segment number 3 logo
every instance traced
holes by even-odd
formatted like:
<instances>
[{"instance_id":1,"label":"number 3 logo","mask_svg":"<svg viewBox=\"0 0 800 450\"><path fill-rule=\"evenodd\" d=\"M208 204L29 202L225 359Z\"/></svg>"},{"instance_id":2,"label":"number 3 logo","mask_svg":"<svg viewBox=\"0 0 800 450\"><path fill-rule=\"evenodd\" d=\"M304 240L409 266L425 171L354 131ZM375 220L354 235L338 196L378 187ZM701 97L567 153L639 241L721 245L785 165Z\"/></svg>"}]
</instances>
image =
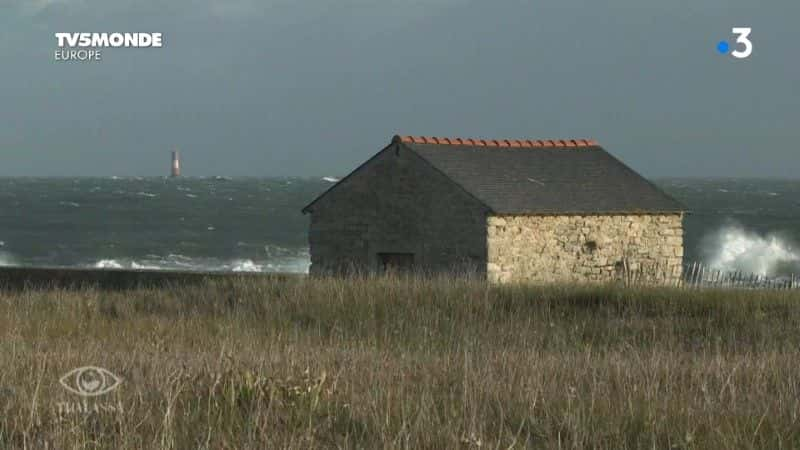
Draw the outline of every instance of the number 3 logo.
<instances>
[{"instance_id":1,"label":"number 3 logo","mask_svg":"<svg viewBox=\"0 0 800 450\"><path fill-rule=\"evenodd\" d=\"M738 49L731 52L731 55L737 58L742 59L746 58L750 56L753 50L753 44L748 38L752 30L748 27L737 27L732 29L732 33L738 36L736 42L744 45L744 49L740 51Z\"/></svg>"}]
</instances>

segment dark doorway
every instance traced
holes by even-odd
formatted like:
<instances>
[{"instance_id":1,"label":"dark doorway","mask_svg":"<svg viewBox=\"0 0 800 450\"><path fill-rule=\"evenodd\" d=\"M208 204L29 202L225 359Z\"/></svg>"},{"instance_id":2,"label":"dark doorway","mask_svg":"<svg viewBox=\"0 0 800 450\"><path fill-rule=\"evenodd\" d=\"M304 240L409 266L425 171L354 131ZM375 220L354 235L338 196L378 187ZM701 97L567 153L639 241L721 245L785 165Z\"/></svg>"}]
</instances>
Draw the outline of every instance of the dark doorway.
<instances>
[{"instance_id":1,"label":"dark doorway","mask_svg":"<svg viewBox=\"0 0 800 450\"><path fill-rule=\"evenodd\" d=\"M385 272L409 272L413 269L414 263L414 254L410 253L377 253L381 263L381 269Z\"/></svg>"}]
</instances>

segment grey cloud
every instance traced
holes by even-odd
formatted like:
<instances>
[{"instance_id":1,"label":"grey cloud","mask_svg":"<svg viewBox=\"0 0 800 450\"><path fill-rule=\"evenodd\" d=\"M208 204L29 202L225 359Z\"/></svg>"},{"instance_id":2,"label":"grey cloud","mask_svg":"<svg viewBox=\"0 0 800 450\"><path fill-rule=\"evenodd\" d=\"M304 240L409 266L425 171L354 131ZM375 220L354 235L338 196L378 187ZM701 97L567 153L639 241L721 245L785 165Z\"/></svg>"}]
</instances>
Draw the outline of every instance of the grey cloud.
<instances>
[{"instance_id":1,"label":"grey cloud","mask_svg":"<svg viewBox=\"0 0 800 450\"><path fill-rule=\"evenodd\" d=\"M140 175L163 174L164 153L181 146L188 174L277 175L340 175L378 149L394 133L522 138L595 137L616 154L647 175L732 175L787 176L800 172L794 144L800 137L795 125L800 121L800 98L793 95L800 62L791 57L798 33L792 19L800 14L800 3L784 0L762 4L733 0L722 9L710 2L613 0L599 5L576 0L505 0L333 1L177 0L155 2L144 0L28 1L24 18L13 20L3 12L11 8L20 15L19 3L0 3L0 58L3 62L0 102L0 175L82 175L107 173ZM163 31L166 47L156 50L107 49L102 63L53 63L54 31ZM754 26L755 53L749 61L737 61L715 54L714 45L740 23Z\"/></svg>"}]
</instances>

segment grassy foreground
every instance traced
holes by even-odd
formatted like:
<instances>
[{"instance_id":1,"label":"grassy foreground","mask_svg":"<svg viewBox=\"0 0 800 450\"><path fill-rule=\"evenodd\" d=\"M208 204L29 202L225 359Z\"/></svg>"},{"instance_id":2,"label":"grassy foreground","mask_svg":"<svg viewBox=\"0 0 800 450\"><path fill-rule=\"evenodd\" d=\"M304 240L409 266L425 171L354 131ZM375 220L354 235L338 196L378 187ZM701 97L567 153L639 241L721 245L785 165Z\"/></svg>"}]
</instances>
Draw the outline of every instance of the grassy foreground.
<instances>
[{"instance_id":1,"label":"grassy foreground","mask_svg":"<svg viewBox=\"0 0 800 450\"><path fill-rule=\"evenodd\" d=\"M489 287L476 281L375 279L313 280L299 278L280 281L254 279L210 282L203 285L115 292L92 290L35 290L0 293L0 448L433 448L800 448L800 292L634 290L610 287ZM103 367L123 379L118 388L105 395L84 400L63 388L58 380L73 369L90 365Z\"/></svg>"}]
</instances>

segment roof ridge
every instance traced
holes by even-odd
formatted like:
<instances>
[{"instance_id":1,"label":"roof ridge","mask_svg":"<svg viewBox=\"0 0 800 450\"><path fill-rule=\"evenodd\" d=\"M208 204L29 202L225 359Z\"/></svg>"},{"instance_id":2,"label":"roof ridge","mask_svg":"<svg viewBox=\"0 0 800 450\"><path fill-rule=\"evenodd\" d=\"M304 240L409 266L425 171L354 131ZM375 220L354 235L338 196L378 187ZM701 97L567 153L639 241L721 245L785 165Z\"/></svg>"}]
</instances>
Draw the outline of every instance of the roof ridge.
<instances>
[{"instance_id":1,"label":"roof ridge","mask_svg":"<svg viewBox=\"0 0 800 450\"><path fill-rule=\"evenodd\" d=\"M395 135L392 139L392 143L396 143L400 142L405 143L422 144L445 145L457 145L477 147L529 148L549 148L594 147L599 145L596 140L582 139L533 140L505 139L499 140L495 139L491 140L484 139L441 137L409 136Z\"/></svg>"}]
</instances>

